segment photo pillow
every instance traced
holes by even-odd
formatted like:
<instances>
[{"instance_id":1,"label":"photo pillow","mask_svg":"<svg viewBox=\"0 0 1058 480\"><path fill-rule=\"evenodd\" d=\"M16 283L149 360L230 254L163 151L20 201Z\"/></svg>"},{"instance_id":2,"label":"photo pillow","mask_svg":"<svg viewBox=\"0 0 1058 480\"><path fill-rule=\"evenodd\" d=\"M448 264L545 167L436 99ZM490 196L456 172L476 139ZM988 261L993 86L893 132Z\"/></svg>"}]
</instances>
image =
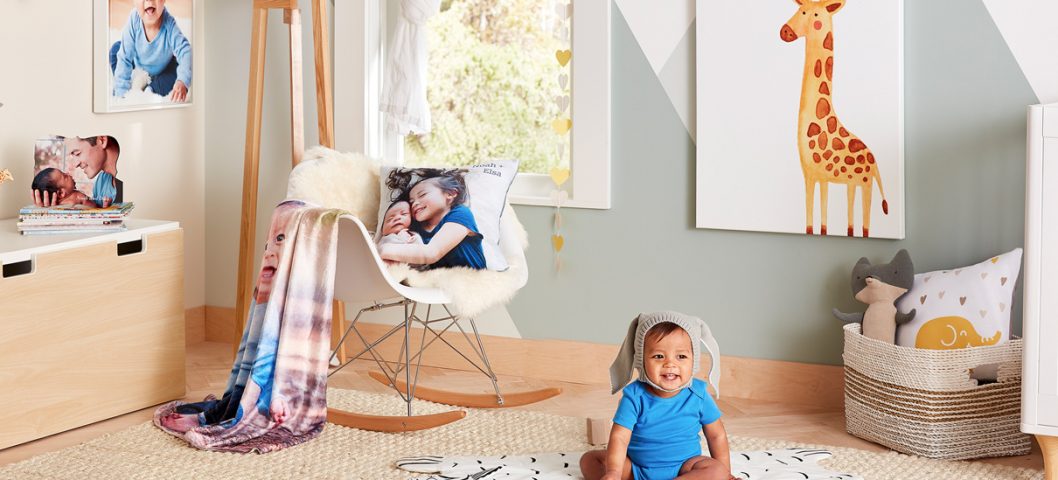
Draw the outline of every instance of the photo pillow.
<instances>
[{"instance_id":1,"label":"photo pillow","mask_svg":"<svg viewBox=\"0 0 1058 480\"><path fill-rule=\"evenodd\" d=\"M514 160L502 160L462 168L410 168L382 167L380 174L380 199L377 231L375 237L380 256L388 262L407 263L422 269L458 267L504 271L508 265L499 248L500 222L509 189L517 172L518 162Z\"/></svg>"},{"instance_id":2,"label":"photo pillow","mask_svg":"<svg viewBox=\"0 0 1058 480\"><path fill-rule=\"evenodd\" d=\"M1022 250L1018 248L975 265L956 269L915 274L913 287L897 301L898 311L906 312L915 309L916 314L912 321L898 327L896 340L899 346L933 349L953 349L1005 343L1010 337L1010 321L1013 292L1020 270Z\"/></svg>"}]
</instances>

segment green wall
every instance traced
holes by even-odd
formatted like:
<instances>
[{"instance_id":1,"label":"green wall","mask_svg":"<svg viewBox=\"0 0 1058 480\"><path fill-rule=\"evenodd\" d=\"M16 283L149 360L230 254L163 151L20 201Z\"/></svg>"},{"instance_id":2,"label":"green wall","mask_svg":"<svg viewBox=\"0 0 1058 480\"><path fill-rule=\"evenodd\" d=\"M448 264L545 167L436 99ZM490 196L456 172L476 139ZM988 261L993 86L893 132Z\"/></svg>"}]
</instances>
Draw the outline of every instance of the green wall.
<instances>
[{"instance_id":1,"label":"green wall","mask_svg":"<svg viewBox=\"0 0 1058 480\"><path fill-rule=\"evenodd\" d=\"M725 355L832 364L841 364L841 324L828 313L834 305L846 311L863 309L850 293L848 277L853 264L863 255L875 262L888 261L899 248L908 248L919 272L972 264L1023 245L1026 106L1038 101L980 0L905 0L905 139L906 239L901 241L694 229L695 145L616 6L612 22L612 209L604 211L565 209L563 271L555 273L549 239L553 209L523 206L516 209L530 233L530 282L509 305L510 313L524 337L619 343L630 319L641 312L669 309L695 314L708 321ZM679 61L693 62L693 28L677 52L691 52ZM1013 332L1020 333L1020 298L1015 299Z\"/></svg>"}]
</instances>

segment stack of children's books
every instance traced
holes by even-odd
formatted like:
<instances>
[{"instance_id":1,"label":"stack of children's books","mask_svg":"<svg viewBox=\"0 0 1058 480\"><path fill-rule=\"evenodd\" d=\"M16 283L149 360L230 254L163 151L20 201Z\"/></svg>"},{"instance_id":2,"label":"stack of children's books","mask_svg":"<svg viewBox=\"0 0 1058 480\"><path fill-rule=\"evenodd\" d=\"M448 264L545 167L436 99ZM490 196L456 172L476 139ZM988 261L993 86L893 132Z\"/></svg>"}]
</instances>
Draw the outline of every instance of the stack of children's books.
<instances>
[{"instance_id":1,"label":"stack of children's books","mask_svg":"<svg viewBox=\"0 0 1058 480\"><path fill-rule=\"evenodd\" d=\"M115 204L107 207L94 207L82 205L59 205L48 207L27 206L20 209L20 216L17 225L18 230L24 235L44 235L70 233L84 234L89 233L107 233L126 230L124 220L134 206L131 202Z\"/></svg>"}]
</instances>

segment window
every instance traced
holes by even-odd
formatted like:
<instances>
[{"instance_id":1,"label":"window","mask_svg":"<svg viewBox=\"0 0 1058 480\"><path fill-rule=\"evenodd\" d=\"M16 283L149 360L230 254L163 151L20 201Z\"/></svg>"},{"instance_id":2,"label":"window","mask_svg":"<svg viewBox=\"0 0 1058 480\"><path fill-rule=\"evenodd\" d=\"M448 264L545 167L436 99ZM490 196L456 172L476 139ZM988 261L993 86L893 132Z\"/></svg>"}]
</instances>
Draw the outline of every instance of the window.
<instances>
[{"instance_id":1,"label":"window","mask_svg":"<svg viewBox=\"0 0 1058 480\"><path fill-rule=\"evenodd\" d=\"M609 208L610 158L609 43L610 1L578 1L570 16L559 9L569 0L442 0L441 11L428 22L430 45L428 100L431 105L433 132L423 136L399 137L385 132L383 118L377 107L385 63L386 25L394 25L400 2L393 0L335 0L335 119L337 148L384 158L389 164L438 164L434 159L442 156L452 165L469 165L491 158L519 158L522 170L510 194L511 203L552 205L550 172L553 167L569 167L572 173L564 187L570 195L564 207ZM572 130L559 133L566 118L572 119Z\"/></svg>"}]
</instances>

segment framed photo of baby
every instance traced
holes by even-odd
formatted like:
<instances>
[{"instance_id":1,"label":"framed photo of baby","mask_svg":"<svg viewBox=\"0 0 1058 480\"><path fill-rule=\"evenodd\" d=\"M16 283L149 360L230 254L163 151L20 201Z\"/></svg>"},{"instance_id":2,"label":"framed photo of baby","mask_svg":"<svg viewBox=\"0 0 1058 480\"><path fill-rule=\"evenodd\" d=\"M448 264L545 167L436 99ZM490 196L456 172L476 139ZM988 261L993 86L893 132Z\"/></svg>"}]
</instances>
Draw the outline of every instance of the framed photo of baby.
<instances>
[{"instance_id":1,"label":"framed photo of baby","mask_svg":"<svg viewBox=\"0 0 1058 480\"><path fill-rule=\"evenodd\" d=\"M193 0L94 0L94 33L93 54L94 76L94 108L97 113L104 113L187 106L191 104L193 96Z\"/></svg>"}]
</instances>

